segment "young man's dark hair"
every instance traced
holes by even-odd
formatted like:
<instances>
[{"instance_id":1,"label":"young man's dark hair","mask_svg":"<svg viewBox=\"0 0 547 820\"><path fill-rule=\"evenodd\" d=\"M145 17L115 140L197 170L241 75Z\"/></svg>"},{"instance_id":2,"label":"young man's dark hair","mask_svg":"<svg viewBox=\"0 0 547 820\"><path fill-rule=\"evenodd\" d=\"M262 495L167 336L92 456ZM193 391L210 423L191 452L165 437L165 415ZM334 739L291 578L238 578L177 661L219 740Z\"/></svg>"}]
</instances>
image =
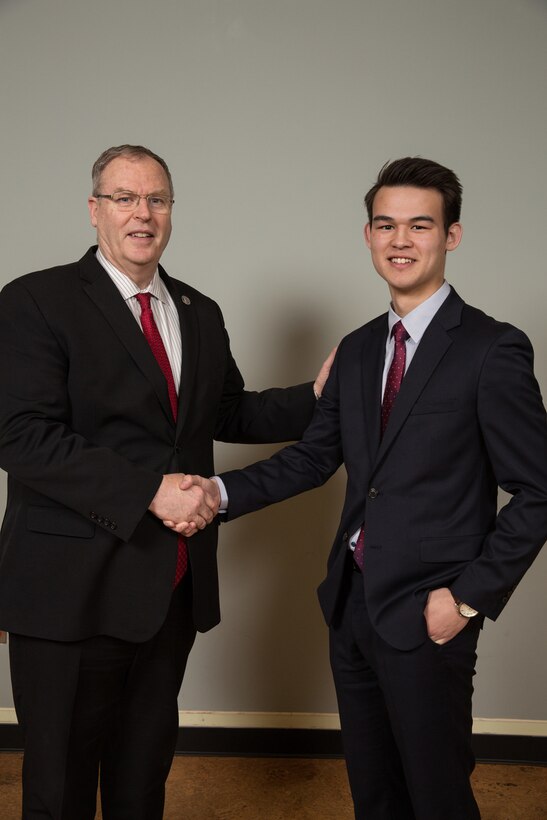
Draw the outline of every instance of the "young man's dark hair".
<instances>
[{"instance_id":1,"label":"young man's dark hair","mask_svg":"<svg viewBox=\"0 0 547 820\"><path fill-rule=\"evenodd\" d=\"M407 186L421 188L429 188L437 190L443 198L443 213L445 234L452 224L460 220L462 193L462 185L454 172L434 161L418 157L406 157L396 160L387 162L380 171L377 181L366 195L364 200L367 211L369 223L373 217L373 204L376 194L381 187L394 187Z\"/></svg>"}]
</instances>

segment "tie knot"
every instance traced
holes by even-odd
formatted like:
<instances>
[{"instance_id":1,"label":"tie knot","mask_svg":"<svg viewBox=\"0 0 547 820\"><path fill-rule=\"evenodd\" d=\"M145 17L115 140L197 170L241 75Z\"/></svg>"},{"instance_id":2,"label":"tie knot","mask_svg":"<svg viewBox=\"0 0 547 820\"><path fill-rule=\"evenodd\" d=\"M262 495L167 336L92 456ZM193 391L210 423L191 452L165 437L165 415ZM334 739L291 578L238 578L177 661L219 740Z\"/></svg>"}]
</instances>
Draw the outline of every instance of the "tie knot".
<instances>
[{"instance_id":1,"label":"tie knot","mask_svg":"<svg viewBox=\"0 0 547 820\"><path fill-rule=\"evenodd\" d=\"M392 329L392 335L394 338L396 343L400 344L400 343L405 341L410 337L403 325L402 321L398 320L394 325Z\"/></svg>"},{"instance_id":2,"label":"tie knot","mask_svg":"<svg viewBox=\"0 0 547 820\"><path fill-rule=\"evenodd\" d=\"M145 293L137 293L136 298L140 305L141 310L150 310L150 304L152 295L149 291Z\"/></svg>"}]
</instances>

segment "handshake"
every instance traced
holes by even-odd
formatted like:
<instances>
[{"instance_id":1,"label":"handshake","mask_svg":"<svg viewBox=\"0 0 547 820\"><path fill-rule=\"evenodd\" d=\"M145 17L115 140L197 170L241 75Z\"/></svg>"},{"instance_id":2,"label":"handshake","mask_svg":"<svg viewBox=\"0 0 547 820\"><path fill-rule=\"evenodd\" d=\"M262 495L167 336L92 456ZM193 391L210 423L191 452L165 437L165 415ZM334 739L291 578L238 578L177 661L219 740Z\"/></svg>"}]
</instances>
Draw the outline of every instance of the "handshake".
<instances>
[{"instance_id":1,"label":"handshake","mask_svg":"<svg viewBox=\"0 0 547 820\"><path fill-rule=\"evenodd\" d=\"M165 526L187 537L194 535L198 529L204 529L213 519L218 511L221 498L218 484L214 480L195 475L178 473L165 475L159 488L148 509L163 522Z\"/></svg>"}]
</instances>

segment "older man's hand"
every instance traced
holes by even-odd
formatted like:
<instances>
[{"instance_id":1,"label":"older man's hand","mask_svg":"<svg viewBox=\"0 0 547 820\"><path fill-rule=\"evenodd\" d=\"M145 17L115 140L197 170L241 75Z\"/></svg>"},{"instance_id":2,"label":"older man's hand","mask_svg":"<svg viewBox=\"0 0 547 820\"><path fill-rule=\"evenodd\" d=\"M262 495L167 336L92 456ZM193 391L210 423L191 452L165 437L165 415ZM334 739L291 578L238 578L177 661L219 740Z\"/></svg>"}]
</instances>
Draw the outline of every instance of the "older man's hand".
<instances>
[{"instance_id":1,"label":"older man's hand","mask_svg":"<svg viewBox=\"0 0 547 820\"><path fill-rule=\"evenodd\" d=\"M321 397L323 389L328 378L337 350L336 346L330 353L326 360L323 363L320 369L313 386L314 393L317 399Z\"/></svg>"},{"instance_id":2,"label":"older man's hand","mask_svg":"<svg viewBox=\"0 0 547 820\"><path fill-rule=\"evenodd\" d=\"M162 520L165 525L179 533L188 536L193 535L198 529L202 529L212 521L218 510L220 495L215 482L213 482L216 493L201 485L199 476L187 476L181 473L165 475L159 488L149 507L150 512ZM202 482L209 482L206 478Z\"/></svg>"}]
</instances>

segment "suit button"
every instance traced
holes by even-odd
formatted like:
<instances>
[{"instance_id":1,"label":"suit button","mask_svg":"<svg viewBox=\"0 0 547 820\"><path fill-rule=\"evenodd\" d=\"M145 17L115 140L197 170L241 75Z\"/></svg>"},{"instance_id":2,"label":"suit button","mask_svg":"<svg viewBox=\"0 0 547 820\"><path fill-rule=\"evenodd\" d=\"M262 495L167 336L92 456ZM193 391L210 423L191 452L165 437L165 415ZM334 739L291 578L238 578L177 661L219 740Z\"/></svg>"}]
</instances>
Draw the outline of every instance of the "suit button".
<instances>
[{"instance_id":1,"label":"suit button","mask_svg":"<svg viewBox=\"0 0 547 820\"><path fill-rule=\"evenodd\" d=\"M98 517L96 513L94 512L90 512L90 518L94 521L96 521Z\"/></svg>"},{"instance_id":2,"label":"suit button","mask_svg":"<svg viewBox=\"0 0 547 820\"><path fill-rule=\"evenodd\" d=\"M114 522L110 522L109 524L109 528L112 530L116 530L117 528L117 524Z\"/></svg>"},{"instance_id":3,"label":"suit button","mask_svg":"<svg viewBox=\"0 0 547 820\"><path fill-rule=\"evenodd\" d=\"M343 542L347 542L349 538L349 536L348 532L344 532L342 536L342 538Z\"/></svg>"},{"instance_id":4,"label":"suit button","mask_svg":"<svg viewBox=\"0 0 547 820\"><path fill-rule=\"evenodd\" d=\"M182 448L179 446L175 446L174 448L174 452L177 454L179 454L180 453Z\"/></svg>"},{"instance_id":5,"label":"suit button","mask_svg":"<svg viewBox=\"0 0 547 820\"><path fill-rule=\"evenodd\" d=\"M376 499L379 494L379 492L376 488L372 487L368 492L368 497L371 501L372 500Z\"/></svg>"}]
</instances>

